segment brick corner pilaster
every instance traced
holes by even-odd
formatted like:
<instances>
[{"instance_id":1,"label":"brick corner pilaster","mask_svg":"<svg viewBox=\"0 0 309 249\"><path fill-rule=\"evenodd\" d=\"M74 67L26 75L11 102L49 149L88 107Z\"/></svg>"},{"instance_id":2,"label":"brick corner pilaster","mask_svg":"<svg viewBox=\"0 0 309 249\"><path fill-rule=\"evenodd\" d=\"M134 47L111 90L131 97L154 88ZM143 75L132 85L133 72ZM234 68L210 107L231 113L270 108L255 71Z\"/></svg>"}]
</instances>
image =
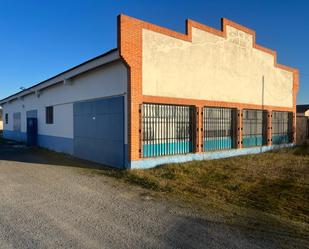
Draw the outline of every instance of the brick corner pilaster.
<instances>
[{"instance_id":1,"label":"brick corner pilaster","mask_svg":"<svg viewBox=\"0 0 309 249\"><path fill-rule=\"evenodd\" d=\"M236 128L237 136L237 142L236 146L237 148L241 148L243 147L242 145L243 141L242 143L243 126L242 125L243 121L242 123L243 117L243 111L242 109L238 109L237 112L237 124Z\"/></svg>"}]
</instances>

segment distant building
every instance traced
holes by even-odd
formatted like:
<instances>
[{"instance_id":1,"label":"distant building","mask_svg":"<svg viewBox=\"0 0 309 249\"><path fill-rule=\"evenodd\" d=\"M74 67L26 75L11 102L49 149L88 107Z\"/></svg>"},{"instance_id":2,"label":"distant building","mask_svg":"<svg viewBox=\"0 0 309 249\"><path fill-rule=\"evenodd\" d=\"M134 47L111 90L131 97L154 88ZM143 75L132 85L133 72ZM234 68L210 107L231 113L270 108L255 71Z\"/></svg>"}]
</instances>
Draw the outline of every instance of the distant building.
<instances>
[{"instance_id":1,"label":"distant building","mask_svg":"<svg viewBox=\"0 0 309 249\"><path fill-rule=\"evenodd\" d=\"M262 152L283 146L291 146L295 144L296 134L296 100L299 74L297 69L277 63L277 52L257 44L255 31L226 19L222 19L222 29L218 30L191 20L186 21L186 33L181 33L121 14L118 19L118 47L112 50L0 101L4 111L4 137L34 143L52 150L68 153L81 158L120 168L149 168L160 164L219 158Z\"/></svg>"},{"instance_id":2,"label":"distant building","mask_svg":"<svg viewBox=\"0 0 309 249\"><path fill-rule=\"evenodd\" d=\"M299 145L309 144L309 104L305 105L297 105L296 109L297 113L297 124L296 122L297 130L296 143Z\"/></svg>"},{"instance_id":3,"label":"distant building","mask_svg":"<svg viewBox=\"0 0 309 249\"><path fill-rule=\"evenodd\" d=\"M303 105L297 105L296 108L297 116L305 116L309 117L309 104L305 104Z\"/></svg>"}]
</instances>

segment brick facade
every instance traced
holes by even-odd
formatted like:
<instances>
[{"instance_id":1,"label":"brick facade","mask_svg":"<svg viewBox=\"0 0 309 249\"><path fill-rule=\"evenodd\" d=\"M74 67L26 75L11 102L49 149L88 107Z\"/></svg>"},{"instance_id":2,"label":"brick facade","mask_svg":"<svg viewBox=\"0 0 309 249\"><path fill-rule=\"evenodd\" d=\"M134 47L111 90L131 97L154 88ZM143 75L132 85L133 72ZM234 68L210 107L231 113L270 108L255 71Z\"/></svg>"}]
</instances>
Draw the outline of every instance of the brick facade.
<instances>
[{"instance_id":1,"label":"brick facade","mask_svg":"<svg viewBox=\"0 0 309 249\"><path fill-rule=\"evenodd\" d=\"M298 91L299 79L299 74L297 69L278 64L276 58L276 52L267 48L261 46L255 43L255 31L242 26L229 20L223 18L221 22L221 30L215 29L191 20L186 20L186 34L180 33L161 27L130 17L121 14L118 18L118 47L122 58L129 70L128 79L128 142L129 152L128 150L129 161L141 159L141 138L140 105L145 102L156 103L191 105L196 106L197 116L196 138L195 149L196 153L200 153L203 151L202 144L202 111L204 106L237 108L237 148L242 148L242 109L262 109L268 111L267 136L267 144L271 146L271 111L286 111L293 112L294 116L293 123L293 140L295 143L296 133L296 96ZM274 66L293 73L293 107L291 108L262 105L257 105L242 103L202 100L164 97L150 96L146 96L142 94L142 30L147 29L179 39L186 41L192 41L192 27L206 31L222 37L226 37L226 25L231 26L250 34L253 36L253 47L270 54L274 56Z\"/></svg>"}]
</instances>

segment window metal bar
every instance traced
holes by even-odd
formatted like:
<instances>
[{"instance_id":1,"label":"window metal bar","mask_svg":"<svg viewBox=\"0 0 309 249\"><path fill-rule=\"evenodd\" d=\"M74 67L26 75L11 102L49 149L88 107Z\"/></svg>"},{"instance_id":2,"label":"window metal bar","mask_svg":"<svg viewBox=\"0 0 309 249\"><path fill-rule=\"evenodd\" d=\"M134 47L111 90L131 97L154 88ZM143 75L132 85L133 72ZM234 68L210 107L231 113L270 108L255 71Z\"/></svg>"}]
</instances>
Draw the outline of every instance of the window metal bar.
<instances>
[{"instance_id":1,"label":"window metal bar","mask_svg":"<svg viewBox=\"0 0 309 249\"><path fill-rule=\"evenodd\" d=\"M267 112L263 110L243 110L243 137L242 141L243 143L243 147L248 147L261 146L266 145L267 137Z\"/></svg>"},{"instance_id":2,"label":"window metal bar","mask_svg":"<svg viewBox=\"0 0 309 249\"><path fill-rule=\"evenodd\" d=\"M273 126L272 133L272 143L274 144L278 144L291 143L293 140L293 114L294 113L290 112L273 111L272 116L272 128Z\"/></svg>"},{"instance_id":3,"label":"window metal bar","mask_svg":"<svg viewBox=\"0 0 309 249\"><path fill-rule=\"evenodd\" d=\"M193 151L193 147L195 135L194 130L195 125L194 122L196 122L194 113L194 108L190 106L169 105L159 104L142 104L142 113L141 111L142 119L142 157L151 157L168 155L189 153Z\"/></svg>"},{"instance_id":4,"label":"window metal bar","mask_svg":"<svg viewBox=\"0 0 309 249\"><path fill-rule=\"evenodd\" d=\"M235 148L235 141L236 137L235 129L236 125L234 124L235 120L233 117L236 113L236 109L227 108L211 107L204 107L203 110L203 151L208 151L223 150Z\"/></svg>"}]
</instances>

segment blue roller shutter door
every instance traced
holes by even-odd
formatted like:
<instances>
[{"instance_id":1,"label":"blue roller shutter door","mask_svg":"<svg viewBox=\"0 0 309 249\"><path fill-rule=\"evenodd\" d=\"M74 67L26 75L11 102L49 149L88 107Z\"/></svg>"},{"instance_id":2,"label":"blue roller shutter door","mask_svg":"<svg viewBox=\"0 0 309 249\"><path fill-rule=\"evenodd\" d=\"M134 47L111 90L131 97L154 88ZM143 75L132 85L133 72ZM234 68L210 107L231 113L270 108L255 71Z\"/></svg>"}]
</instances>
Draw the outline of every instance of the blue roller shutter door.
<instances>
[{"instance_id":1,"label":"blue roller shutter door","mask_svg":"<svg viewBox=\"0 0 309 249\"><path fill-rule=\"evenodd\" d=\"M103 164L120 168L123 168L125 164L124 141L124 99L122 95L121 97L116 97L84 102L79 102L74 104L74 155L81 158Z\"/></svg>"}]
</instances>

